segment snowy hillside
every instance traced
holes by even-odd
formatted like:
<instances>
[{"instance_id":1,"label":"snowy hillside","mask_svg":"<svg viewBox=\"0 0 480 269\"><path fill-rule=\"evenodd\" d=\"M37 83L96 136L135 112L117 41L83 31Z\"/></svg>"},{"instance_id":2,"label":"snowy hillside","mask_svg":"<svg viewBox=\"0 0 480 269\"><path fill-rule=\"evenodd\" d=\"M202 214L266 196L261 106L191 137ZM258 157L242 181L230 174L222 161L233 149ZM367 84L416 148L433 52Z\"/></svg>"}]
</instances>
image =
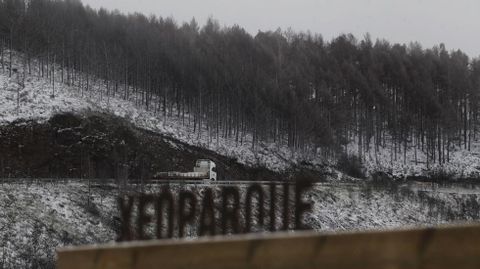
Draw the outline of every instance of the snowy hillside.
<instances>
[{"instance_id":1,"label":"snowy hillside","mask_svg":"<svg viewBox=\"0 0 480 269\"><path fill-rule=\"evenodd\" d=\"M476 141L472 140L470 151L461 147L455 146L450 153L450 161L443 164L435 163L427 163L427 158L424 152L418 149L415 151L411 146L407 147L405 156L403 151L397 155L396 161L390 147L380 147L379 151L375 153L374 145L371 145L370 150L363 154L363 164L368 172L380 171L385 172L396 178L404 178L410 176L418 177L419 176L428 176L433 177L440 174L449 178L467 179L473 179L480 178L480 141ZM356 142L351 142L348 146L348 152L353 155L358 154L358 146Z\"/></svg>"},{"instance_id":2,"label":"snowy hillside","mask_svg":"<svg viewBox=\"0 0 480 269\"><path fill-rule=\"evenodd\" d=\"M0 205L3 209L0 213L0 268L48 268L53 265L55 248L64 245L78 245L110 242L115 240L119 220L115 198L118 193L117 186L93 186L89 191L88 183L58 180L50 182L44 181L25 180L12 183L2 181L0 191ZM446 222L479 220L480 190L454 187L435 189L410 188L397 186L361 186L349 184L317 185L310 196L314 204L313 212L306 216L306 220L315 230L322 231L351 230L422 225L433 225ZM171 189L186 188L201 193L202 186L172 184Z\"/></svg>"},{"instance_id":3,"label":"snowy hillside","mask_svg":"<svg viewBox=\"0 0 480 269\"><path fill-rule=\"evenodd\" d=\"M55 83L49 78L37 76L35 70L25 76L24 88L22 86L24 72L17 55L14 59L13 69L19 70L9 77L9 73L0 71L0 124L14 121L18 119L32 119L40 121L48 120L54 114L60 112L70 112L97 111L108 112L127 119L138 127L157 132L179 140L188 144L203 147L229 157L235 158L241 163L253 166L260 165L276 171L281 171L293 164L304 160L308 160L315 164L321 164L320 160L316 160L315 156L305 153L295 152L284 146L279 146L273 143L261 143L253 150L251 146L251 136L243 137L243 144L237 143L232 139L226 139L221 136L209 136L207 128L203 129L201 135L193 132L193 126L186 121L182 122L175 110L169 111L165 117L161 112L156 113L153 109L148 110L143 106L136 106L136 95L132 94L130 100L125 100L120 96L105 96L105 86L101 80L94 81L90 91L83 90L76 82L71 86L60 83L59 71L56 71Z\"/></svg>"},{"instance_id":4,"label":"snowy hillside","mask_svg":"<svg viewBox=\"0 0 480 269\"><path fill-rule=\"evenodd\" d=\"M0 68L0 124L14 121L18 119L34 119L40 121L48 120L54 113L65 112L99 111L111 113L126 119L138 127L160 133L189 144L212 150L222 155L233 158L242 163L252 166L261 165L276 171L281 171L293 165L305 161L312 164L314 168L324 164L334 165L336 160L328 160L316 155L312 151L306 152L293 151L286 146L280 146L274 143L261 143L253 149L251 145L252 136L247 135L242 139L243 143L238 143L233 139L224 138L220 135L209 135L207 128L203 128L201 133L193 132L193 124L180 118L174 108L164 114L155 110L155 105L148 110L143 106L136 106L138 95L132 93L129 99L125 100L119 95L113 97L105 95L105 85L103 80L92 79L89 92L85 90L85 85L80 85L79 81L74 81L71 86L60 82L60 70L55 71L55 83L51 78L39 77L33 64L31 74L24 75L23 68L17 54L14 58L13 70L19 70L10 77L7 68L3 73ZM386 172L395 177L430 175L434 171L441 171L459 178L476 177L480 176L480 141L473 141L471 151L460 149L452 150L450 162L443 165L433 164L427 165L425 154L419 150L415 153L413 148L408 148L405 162L403 158L403 152L396 160L392 160L392 155L389 148L380 148L379 152L375 153L372 146L370 151L364 153L363 164L367 171L367 175L376 171ZM347 152L354 155L358 153L357 142L353 137L351 142L347 147ZM159 104L154 99L151 104Z\"/></svg>"},{"instance_id":5,"label":"snowy hillside","mask_svg":"<svg viewBox=\"0 0 480 269\"><path fill-rule=\"evenodd\" d=\"M90 194L90 204L88 200L88 189L85 184L72 183L68 184L34 183L2 183L0 190L0 204L2 208L0 215L0 236L1 240L0 255L0 268L53 268L55 255L55 247L64 245L77 244L87 244L107 242L115 239L114 225L115 203L114 195L105 190L97 189Z\"/></svg>"}]
</instances>

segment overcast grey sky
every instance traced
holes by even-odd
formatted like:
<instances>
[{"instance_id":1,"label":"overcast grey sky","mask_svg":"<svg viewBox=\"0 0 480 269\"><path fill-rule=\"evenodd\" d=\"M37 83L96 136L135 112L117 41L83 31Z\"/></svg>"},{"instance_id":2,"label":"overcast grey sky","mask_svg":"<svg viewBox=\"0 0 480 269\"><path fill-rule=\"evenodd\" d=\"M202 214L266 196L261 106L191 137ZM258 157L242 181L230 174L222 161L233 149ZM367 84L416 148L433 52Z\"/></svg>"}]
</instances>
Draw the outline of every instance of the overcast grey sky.
<instances>
[{"instance_id":1,"label":"overcast grey sky","mask_svg":"<svg viewBox=\"0 0 480 269\"><path fill-rule=\"evenodd\" d=\"M353 33L358 38L362 38L368 31L373 38L384 38L392 42L403 43L418 41L426 48L444 42L448 49L461 49L472 57L480 56L480 0L109 0L108 0L81 0L94 8L104 7L108 9L117 9L123 12L140 12L148 15L153 14L164 17L172 16L178 22L190 21L193 16L202 25L210 15L224 25L238 24L252 34L256 34L258 30L274 30L279 27L285 30L290 27L297 31L307 31L322 34L326 41L342 33Z\"/></svg>"}]
</instances>

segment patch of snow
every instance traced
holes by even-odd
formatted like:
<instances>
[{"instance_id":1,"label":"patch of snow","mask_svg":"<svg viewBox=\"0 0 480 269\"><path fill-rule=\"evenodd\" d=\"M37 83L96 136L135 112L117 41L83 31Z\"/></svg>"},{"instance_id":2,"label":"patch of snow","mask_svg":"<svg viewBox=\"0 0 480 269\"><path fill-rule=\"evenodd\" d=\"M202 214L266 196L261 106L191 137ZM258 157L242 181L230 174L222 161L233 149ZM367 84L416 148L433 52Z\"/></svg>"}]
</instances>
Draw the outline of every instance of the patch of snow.
<instances>
[{"instance_id":1,"label":"patch of snow","mask_svg":"<svg viewBox=\"0 0 480 269\"><path fill-rule=\"evenodd\" d=\"M362 162L369 173L380 171L387 172L396 178L403 178L409 176L427 176L437 173L444 173L452 176L456 178L480 178L480 141L472 139L470 151L456 145L451 145L449 161L441 164L430 160L427 163L427 155L420 149L416 149L412 146L408 146L405 155L403 146L400 153L398 151L396 159L391 146L380 147L376 152L372 141L368 151L363 154ZM358 144L356 139L352 139L352 142L347 145L347 152L351 155L358 155Z\"/></svg>"}]
</instances>

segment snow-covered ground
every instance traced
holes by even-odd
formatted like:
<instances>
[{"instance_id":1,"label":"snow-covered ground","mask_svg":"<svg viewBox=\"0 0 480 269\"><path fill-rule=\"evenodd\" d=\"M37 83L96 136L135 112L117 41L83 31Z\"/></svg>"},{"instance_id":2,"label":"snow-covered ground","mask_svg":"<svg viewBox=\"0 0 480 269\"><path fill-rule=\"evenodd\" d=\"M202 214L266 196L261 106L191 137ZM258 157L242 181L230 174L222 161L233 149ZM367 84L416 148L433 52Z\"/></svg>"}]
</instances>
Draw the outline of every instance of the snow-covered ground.
<instances>
[{"instance_id":1,"label":"snow-covered ground","mask_svg":"<svg viewBox=\"0 0 480 269\"><path fill-rule=\"evenodd\" d=\"M480 141L476 140L472 140L470 151L457 145L453 145L449 157L449 162L442 164L431 162L427 163L427 159L426 154L419 149L415 150L413 146L408 146L406 152L404 161L404 156L403 147L401 152L397 154L397 160L394 160L391 147L380 147L376 153L372 142L369 151L364 153L362 162L368 172L381 171L386 172L397 178L402 178L408 176L427 176L433 174L445 173L456 178L480 178ZM347 146L349 154L358 155L358 145L354 140Z\"/></svg>"},{"instance_id":2,"label":"snow-covered ground","mask_svg":"<svg viewBox=\"0 0 480 269\"><path fill-rule=\"evenodd\" d=\"M90 194L90 203L88 197L88 188L85 184L75 183L64 184L38 183L4 183L0 182L0 238L0 268L52 268L55 256L55 247L64 245L77 244L87 244L107 242L115 239L115 233L113 227L113 214L116 214L116 203L115 196L106 190L94 189Z\"/></svg>"},{"instance_id":3,"label":"snow-covered ground","mask_svg":"<svg viewBox=\"0 0 480 269\"><path fill-rule=\"evenodd\" d=\"M89 194L89 188L86 182L71 180L67 182L60 180L49 182L41 181L37 182L29 180L4 183L0 179L0 264L0 268L48 268L54 261L56 247L67 245L80 245L115 241L119 215L116 200L119 190L114 186L100 188L93 184ZM480 210L480 189L463 189L459 187L445 187L440 190L420 187L379 186L337 183L317 185L307 199L314 203L312 212L307 215L305 221L318 231L331 231L397 227L423 225L432 225L455 221L475 221L479 219ZM205 186L195 185L171 184L172 190L187 189L200 193ZM280 225L281 219L276 221Z\"/></svg>"}]
</instances>

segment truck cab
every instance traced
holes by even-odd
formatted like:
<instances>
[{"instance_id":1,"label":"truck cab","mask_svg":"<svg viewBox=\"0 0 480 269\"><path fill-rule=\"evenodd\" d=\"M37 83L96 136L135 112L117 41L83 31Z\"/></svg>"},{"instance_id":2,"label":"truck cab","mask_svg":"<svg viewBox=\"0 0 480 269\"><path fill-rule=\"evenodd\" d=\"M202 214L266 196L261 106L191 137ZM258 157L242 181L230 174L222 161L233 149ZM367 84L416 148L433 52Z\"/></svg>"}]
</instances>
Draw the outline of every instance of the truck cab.
<instances>
[{"instance_id":1,"label":"truck cab","mask_svg":"<svg viewBox=\"0 0 480 269\"><path fill-rule=\"evenodd\" d=\"M210 160L206 159L201 159L197 160L194 168L194 172L205 173L206 173L210 176L207 178L215 182L217 179L216 166L214 162Z\"/></svg>"}]
</instances>

